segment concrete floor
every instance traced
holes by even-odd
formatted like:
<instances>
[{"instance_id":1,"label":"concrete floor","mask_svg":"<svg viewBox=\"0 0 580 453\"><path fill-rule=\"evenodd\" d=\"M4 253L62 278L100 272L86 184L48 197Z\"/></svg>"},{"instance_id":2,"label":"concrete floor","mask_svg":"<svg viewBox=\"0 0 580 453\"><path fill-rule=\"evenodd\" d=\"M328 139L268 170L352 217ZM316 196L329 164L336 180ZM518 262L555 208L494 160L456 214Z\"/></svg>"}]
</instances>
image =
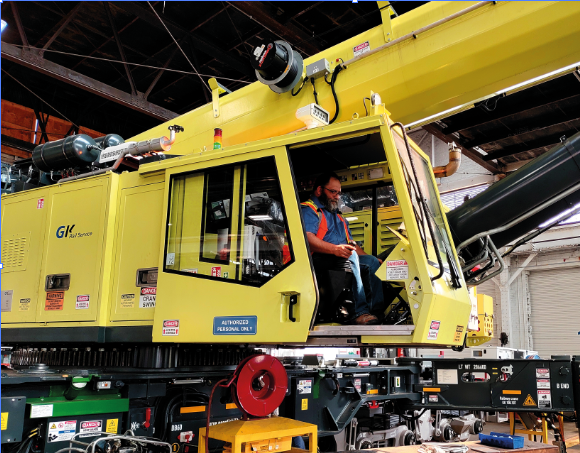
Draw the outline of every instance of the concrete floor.
<instances>
[{"instance_id":1,"label":"concrete floor","mask_svg":"<svg viewBox=\"0 0 580 453\"><path fill-rule=\"evenodd\" d=\"M567 449L578 445L578 450L580 450L579 439L579 431L575 424L576 423L564 423L564 434L566 441ZM488 434L491 432L495 432L510 433L510 427L509 422L500 423L486 422L483 432L484 434ZM554 439L553 432L549 430L549 443L551 444ZM470 440L478 440L478 436L471 436ZM536 441L540 441L540 436L538 436Z\"/></svg>"}]
</instances>

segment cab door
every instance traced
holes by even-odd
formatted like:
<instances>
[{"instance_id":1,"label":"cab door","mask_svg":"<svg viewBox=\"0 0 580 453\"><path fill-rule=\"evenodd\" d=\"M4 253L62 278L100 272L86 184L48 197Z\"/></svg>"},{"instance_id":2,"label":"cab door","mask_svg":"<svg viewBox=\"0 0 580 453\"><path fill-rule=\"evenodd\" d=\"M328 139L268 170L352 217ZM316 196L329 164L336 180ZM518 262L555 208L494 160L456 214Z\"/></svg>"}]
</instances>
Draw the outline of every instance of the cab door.
<instances>
[{"instance_id":1,"label":"cab door","mask_svg":"<svg viewBox=\"0 0 580 453\"><path fill-rule=\"evenodd\" d=\"M250 343L305 342L316 307L317 295L299 210L299 203L285 146L267 150L171 168L167 172L165 200L164 238L159 266L157 302L154 318L153 339L158 342L227 343Z\"/></svg>"}]
</instances>

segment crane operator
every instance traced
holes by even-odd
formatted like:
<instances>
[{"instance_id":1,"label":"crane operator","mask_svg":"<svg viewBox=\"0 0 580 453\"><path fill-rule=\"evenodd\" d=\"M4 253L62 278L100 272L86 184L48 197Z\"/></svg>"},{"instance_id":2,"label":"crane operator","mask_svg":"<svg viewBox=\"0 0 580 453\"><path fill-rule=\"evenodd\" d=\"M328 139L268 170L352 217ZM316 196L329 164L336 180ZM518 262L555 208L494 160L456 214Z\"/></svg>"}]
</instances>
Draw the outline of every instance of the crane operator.
<instances>
[{"instance_id":1,"label":"crane operator","mask_svg":"<svg viewBox=\"0 0 580 453\"><path fill-rule=\"evenodd\" d=\"M301 204L307 237L311 252L332 255L349 260L354 277L353 288L353 296L355 308L355 314L349 323L360 325L370 325L379 324L379 319L371 313L383 307L383 298L382 283L375 273L383 262L372 255L367 255L353 239L347 222L338 210L341 193L341 184L337 175L332 172L325 172L317 177L314 186L314 190L309 200ZM370 267L371 283L371 294L368 301L366 297L360 269L361 264Z\"/></svg>"}]
</instances>

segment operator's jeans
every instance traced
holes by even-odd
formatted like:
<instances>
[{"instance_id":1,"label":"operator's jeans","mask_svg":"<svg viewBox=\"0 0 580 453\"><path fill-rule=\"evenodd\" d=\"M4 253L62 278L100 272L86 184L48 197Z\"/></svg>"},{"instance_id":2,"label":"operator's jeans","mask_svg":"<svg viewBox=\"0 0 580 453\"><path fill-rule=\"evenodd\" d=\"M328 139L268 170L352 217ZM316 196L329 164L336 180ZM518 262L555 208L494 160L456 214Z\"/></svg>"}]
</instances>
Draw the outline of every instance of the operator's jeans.
<instances>
[{"instance_id":1,"label":"operator's jeans","mask_svg":"<svg viewBox=\"0 0 580 453\"><path fill-rule=\"evenodd\" d=\"M384 303L383 298L382 281L374 274L380 266L379 260L375 257L371 255L362 255L360 256L356 253L352 253L349 259L354 277L353 288L353 295L355 306L355 318L363 314L371 313L381 315ZM361 276L361 266L366 266L370 272L370 287L371 293L368 301L366 295L362 277Z\"/></svg>"}]
</instances>

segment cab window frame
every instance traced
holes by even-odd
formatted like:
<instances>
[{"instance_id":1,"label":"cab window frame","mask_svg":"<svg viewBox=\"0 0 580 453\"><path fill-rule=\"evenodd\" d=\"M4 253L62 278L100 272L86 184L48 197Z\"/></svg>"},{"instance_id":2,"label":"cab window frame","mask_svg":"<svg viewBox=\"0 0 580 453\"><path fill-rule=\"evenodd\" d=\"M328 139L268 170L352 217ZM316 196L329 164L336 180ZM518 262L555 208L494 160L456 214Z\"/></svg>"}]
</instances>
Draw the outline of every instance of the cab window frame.
<instances>
[{"instance_id":1,"label":"cab window frame","mask_svg":"<svg viewBox=\"0 0 580 453\"><path fill-rule=\"evenodd\" d=\"M193 170L178 173L174 173L169 176L169 183L167 197L167 211L165 221L165 233L163 253L163 272L192 278L196 278L251 287L259 288L273 280L289 266L295 263L296 259L286 212L285 199L278 169L277 156L273 154L248 160L243 160L215 166L207 166ZM236 252L239 256L241 244L243 219L241 213L244 200L241 196L244 190L243 181L247 170L246 166L254 162L264 161L270 158L274 163L275 176L280 194L280 206L284 219L284 224L290 257L289 261L283 264L278 273L268 280L261 282L249 282L238 279L243 263L236 267L236 279L231 279L167 268L167 253L170 240L171 202L175 179L197 174L204 174L204 200L206 188L205 179L208 172L216 169L241 166L241 175L238 188L240 195L238 207L239 212L237 229L238 241ZM205 257L203 261L222 265L223 260L209 260ZM203 209L202 220L202 231L204 227L205 213L206 209ZM232 193L232 202L236 187L234 182ZM201 255L202 238L200 234L199 242ZM232 204L230 204L230 217L232 212Z\"/></svg>"}]
</instances>

